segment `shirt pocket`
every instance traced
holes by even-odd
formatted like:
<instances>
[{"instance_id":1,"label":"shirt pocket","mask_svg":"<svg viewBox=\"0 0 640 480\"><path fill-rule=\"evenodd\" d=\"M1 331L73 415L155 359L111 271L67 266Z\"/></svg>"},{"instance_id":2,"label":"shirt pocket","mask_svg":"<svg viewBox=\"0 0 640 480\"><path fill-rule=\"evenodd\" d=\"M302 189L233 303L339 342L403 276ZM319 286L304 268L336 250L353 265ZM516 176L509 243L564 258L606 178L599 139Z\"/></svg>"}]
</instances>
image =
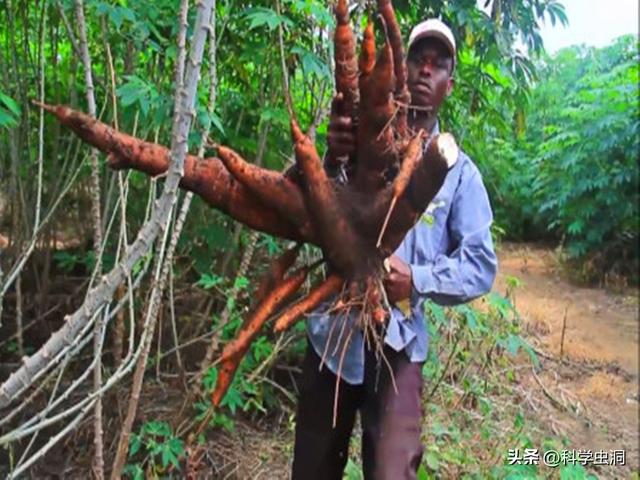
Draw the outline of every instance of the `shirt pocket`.
<instances>
[{"instance_id":1,"label":"shirt pocket","mask_svg":"<svg viewBox=\"0 0 640 480\"><path fill-rule=\"evenodd\" d=\"M438 196L430 203L419 219L415 227L415 249L413 253L413 262L419 264L432 261L438 253L438 249L446 226L447 216L449 209L449 202L444 196Z\"/></svg>"}]
</instances>

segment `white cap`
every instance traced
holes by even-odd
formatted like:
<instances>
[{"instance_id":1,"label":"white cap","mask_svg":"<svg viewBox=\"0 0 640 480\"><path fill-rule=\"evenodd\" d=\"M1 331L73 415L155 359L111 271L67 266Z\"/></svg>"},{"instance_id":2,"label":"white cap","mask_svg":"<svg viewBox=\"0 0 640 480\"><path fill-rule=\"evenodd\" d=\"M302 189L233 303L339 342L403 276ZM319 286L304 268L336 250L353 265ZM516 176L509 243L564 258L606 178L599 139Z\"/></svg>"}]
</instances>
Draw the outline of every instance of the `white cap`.
<instances>
[{"instance_id":1,"label":"white cap","mask_svg":"<svg viewBox=\"0 0 640 480\"><path fill-rule=\"evenodd\" d=\"M456 43L453 35L449 27L438 19L432 18L424 21L415 26L412 31L409 38L408 51L414 43L422 38L431 37L441 40L449 50L453 58L454 66L456 62Z\"/></svg>"}]
</instances>

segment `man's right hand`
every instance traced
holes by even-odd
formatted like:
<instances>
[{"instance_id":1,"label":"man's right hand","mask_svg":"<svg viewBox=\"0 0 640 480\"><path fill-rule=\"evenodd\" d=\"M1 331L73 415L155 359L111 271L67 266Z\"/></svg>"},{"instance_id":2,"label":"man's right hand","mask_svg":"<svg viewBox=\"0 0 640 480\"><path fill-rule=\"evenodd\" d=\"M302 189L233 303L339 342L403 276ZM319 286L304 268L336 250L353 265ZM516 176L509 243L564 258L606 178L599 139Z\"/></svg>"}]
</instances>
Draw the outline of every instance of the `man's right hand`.
<instances>
[{"instance_id":1,"label":"man's right hand","mask_svg":"<svg viewBox=\"0 0 640 480\"><path fill-rule=\"evenodd\" d=\"M331 113L329 122L327 139L329 152L334 159L341 157L346 157L354 153L356 141L352 117L344 116L342 107L343 97L339 92L334 98L332 102Z\"/></svg>"}]
</instances>

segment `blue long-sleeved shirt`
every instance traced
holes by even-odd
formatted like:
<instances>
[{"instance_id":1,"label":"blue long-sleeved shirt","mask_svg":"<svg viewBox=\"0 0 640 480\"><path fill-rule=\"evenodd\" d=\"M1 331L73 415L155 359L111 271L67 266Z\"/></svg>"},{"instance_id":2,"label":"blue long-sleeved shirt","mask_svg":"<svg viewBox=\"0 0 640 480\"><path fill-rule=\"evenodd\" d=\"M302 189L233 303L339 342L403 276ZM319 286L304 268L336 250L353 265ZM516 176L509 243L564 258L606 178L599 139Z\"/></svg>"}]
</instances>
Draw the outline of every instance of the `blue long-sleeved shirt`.
<instances>
[{"instance_id":1,"label":"blue long-sleeved shirt","mask_svg":"<svg viewBox=\"0 0 640 480\"><path fill-rule=\"evenodd\" d=\"M407 234L395 253L411 267L413 287L410 302L410 316L405 316L400 309L393 307L386 331L385 343L397 351L404 350L412 362L425 361L427 356L428 340L423 304L427 297L442 305L453 305L467 302L489 291L494 281L497 268L497 261L490 234L490 227L493 218L487 193L478 169L468 156L461 151L456 163L449 172L441 189L417 223ZM307 326L308 337L319 356L324 357L328 368L335 374L340 370L341 377L350 384L362 384L364 376L364 342L362 333L355 325L358 312L352 311L345 323L343 314L326 314L332 303L327 301L308 317ZM339 370L340 355L348 339L349 341L342 365Z\"/></svg>"}]
</instances>

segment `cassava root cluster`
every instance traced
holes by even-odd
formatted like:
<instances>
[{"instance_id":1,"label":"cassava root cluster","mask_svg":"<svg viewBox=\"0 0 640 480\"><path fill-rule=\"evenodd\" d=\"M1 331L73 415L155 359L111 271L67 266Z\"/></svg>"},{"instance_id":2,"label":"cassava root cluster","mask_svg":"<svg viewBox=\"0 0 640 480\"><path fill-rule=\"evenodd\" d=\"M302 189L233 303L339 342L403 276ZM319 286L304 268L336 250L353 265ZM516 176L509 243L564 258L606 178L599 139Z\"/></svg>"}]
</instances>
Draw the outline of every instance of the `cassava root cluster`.
<instances>
[{"instance_id":1,"label":"cassava root cluster","mask_svg":"<svg viewBox=\"0 0 640 480\"><path fill-rule=\"evenodd\" d=\"M218 405L226 392L240 362L263 325L276 314L275 329L281 331L337 293L337 304L358 305L363 331L369 323L384 324L388 309L381 280L384 260L395 251L441 187L448 171L457 159L458 149L452 136L445 133L431 138L423 131L413 131L409 128L407 114L410 102L402 37L390 0L377 0L377 6L385 40L377 54L373 24L370 20L363 34L359 57L350 23L346 0L339 0L334 10L337 22L334 38L336 94L341 96L341 114L352 118L355 129L356 146L353 156L339 157L329 149L324 165L313 142L300 128L295 119L290 119L296 166L283 173L264 169L244 160L238 153L225 146L217 146L218 157L200 159L191 155L187 156L180 186L200 196L210 205L251 228L297 242L297 246L287 251L273 262L259 283L252 309L235 339L226 345L221 357L217 384L212 397L213 404ZM169 150L164 146L148 142L115 130L102 122L68 107L40 104L85 141L107 154L109 165L115 169L133 168L153 176L164 173L169 167ZM303 241L319 246L332 272L306 296L291 305L292 300L316 264L292 269Z\"/></svg>"}]
</instances>

